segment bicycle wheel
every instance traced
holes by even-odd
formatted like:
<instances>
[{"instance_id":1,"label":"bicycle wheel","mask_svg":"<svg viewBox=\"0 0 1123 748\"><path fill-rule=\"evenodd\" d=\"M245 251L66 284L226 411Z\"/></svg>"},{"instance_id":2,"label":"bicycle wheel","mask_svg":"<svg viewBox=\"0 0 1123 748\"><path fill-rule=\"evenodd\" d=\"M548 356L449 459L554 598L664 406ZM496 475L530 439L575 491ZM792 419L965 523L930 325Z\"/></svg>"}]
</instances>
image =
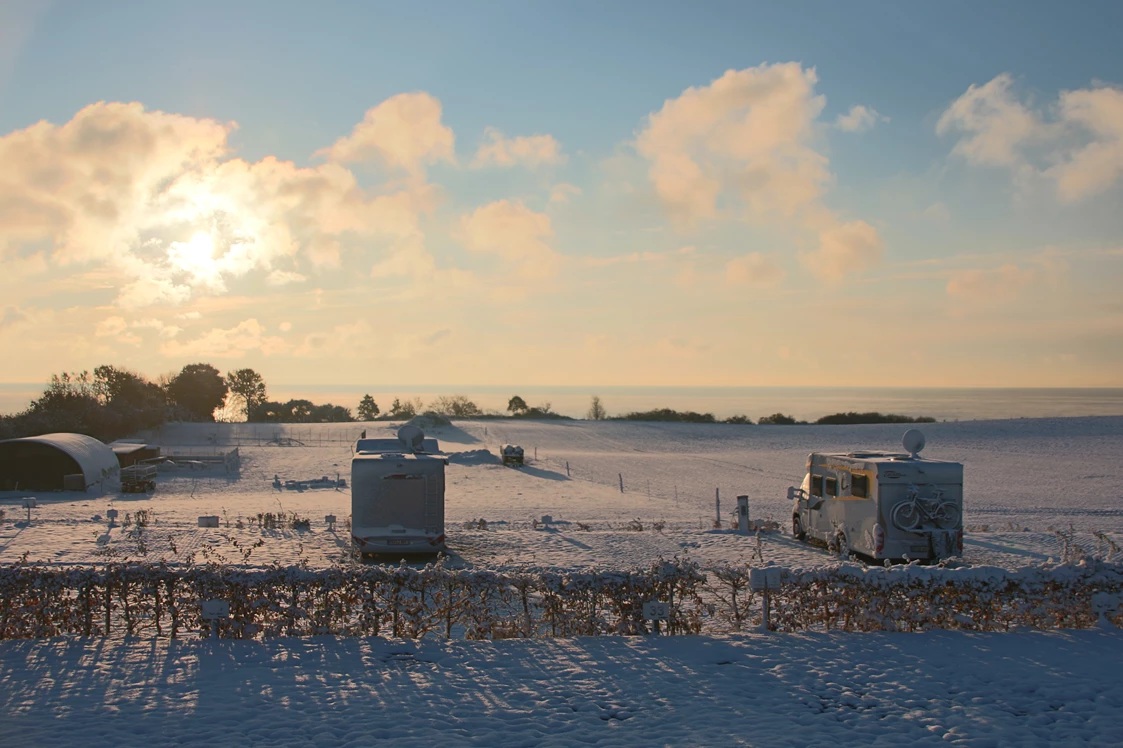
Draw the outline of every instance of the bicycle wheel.
<instances>
[{"instance_id":1,"label":"bicycle wheel","mask_svg":"<svg viewBox=\"0 0 1123 748\"><path fill-rule=\"evenodd\" d=\"M961 512L957 505L949 502L945 502L937 507L934 516L935 522L940 529L953 529L958 526L961 518Z\"/></svg>"},{"instance_id":2,"label":"bicycle wheel","mask_svg":"<svg viewBox=\"0 0 1123 748\"><path fill-rule=\"evenodd\" d=\"M918 526L921 518L919 509L915 502L906 501L896 505L892 511L891 518L894 525L900 529L905 530L911 530Z\"/></svg>"}]
</instances>

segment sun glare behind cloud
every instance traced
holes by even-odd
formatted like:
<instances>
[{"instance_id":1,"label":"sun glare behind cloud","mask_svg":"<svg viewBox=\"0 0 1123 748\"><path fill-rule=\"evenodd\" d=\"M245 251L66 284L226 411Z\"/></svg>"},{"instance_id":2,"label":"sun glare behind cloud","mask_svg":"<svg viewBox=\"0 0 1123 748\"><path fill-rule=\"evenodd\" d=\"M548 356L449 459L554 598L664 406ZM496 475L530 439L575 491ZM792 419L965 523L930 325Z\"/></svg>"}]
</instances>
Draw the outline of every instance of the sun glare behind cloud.
<instances>
[{"instance_id":1,"label":"sun glare behind cloud","mask_svg":"<svg viewBox=\"0 0 1123 748\"><path fill-rule=\"evenodd\" d=\"M212 235L206 231L197 231L187 242L172 242L167 251L169 261L179 270L189 274L194 282L210 285L217 281L219 276L215 255L215 243Z\"/></svg>"}]
</instances>

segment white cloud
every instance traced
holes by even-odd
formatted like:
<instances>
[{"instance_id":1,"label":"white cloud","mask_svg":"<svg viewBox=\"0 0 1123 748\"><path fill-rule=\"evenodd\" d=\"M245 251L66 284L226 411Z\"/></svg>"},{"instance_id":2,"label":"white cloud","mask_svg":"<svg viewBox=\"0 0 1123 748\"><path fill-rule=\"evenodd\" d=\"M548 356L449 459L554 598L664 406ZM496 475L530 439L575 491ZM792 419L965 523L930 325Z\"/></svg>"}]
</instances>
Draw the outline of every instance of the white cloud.
<instances>
[{"instance_id":1,"label":"white cloud","mask_svg":"<svg viewBox=\"0 0 1123 748\"><path fill-rule=\"evenodd\" d=\"M656 193L680 227L717 216L718 197L727 192L737 195L750 215L759 218L776 215L790 216L819 197L830 178L827 159L810 147L814 124L826 100L813 92L818 77L813 69L804 70L797 62L728 71L708 86L688 88L678 98L667 100L661 110L650 115L645 126L636 136L636 148L650 163L649 175Z\"/></svg>"},{"instance_id":2,"label":"white cloud","mask_svg":"<svg viewBox=\"0 0 1123 748\"><path fill-rule=\"evenodd\" d=\"M552 277L557 271L561 260L547 242L554 236L549 216L534 211L517 201L500 200L478 208L470 215L463 216L459 225L459 235L465 246L472 252L497 255L502 261L512 264L522 279L538 279Z\"/></svg>"},{"instance_id":3,"label":"white cloud","mask_svg":"<svg viewBox=\"0 0 1123 748\"><path fill-rule=\"evenodd\" d=\"M271 272L266 278L267 283L274 286L281 286L293 283L298 283L307 280L306 276L302 274L290 271L283 271L278 269Z\"/></svg>"},{"instance_id":4,"label":"white cloud","mask_svg":"<svg viewBox=\"0 0 1123 748\"><path fill-rule=\"evenodd\" d=\"M119 316L111 316L99 322L95 330L95 336L100 337L106 337L118 335L126 330L128 325L124 318Z\"/></svg>"},{"instance_id":5,"label":"white cloud","mask_svg":"<svg viewBox=\"0 0 1123 748\"><path fill-rule=\"evenodd\" d=\"M131 323L130 327L136 329L150 329L155 331L162 338L169 339L174 338L184 329L175 325L168 325L160 320L153 318L146 318L148 319L137 320Z\"/></svg>"},{"instance_id":6,"label":"white cloud","mask_svg":"<svg viewBox=\"0 0 1123 748\"><path fill-rule=\"evenodd\" d=\"M879 122L888 122L889 118L879 113L872 108L861 105L854 105L846 114L838 116L835 122L835 127L846 132L864 132L872 128Z\"/></svg>"},{"instance_id":7,"label":"white cloud","mask_svg":"<svg viewBox=\"0 0 1123 748\"><path fill-rule=\"evenodd\" d=\"M945 223L951 219L951 212L943 202L938 201L926 207L920 214L924 218L937 223Z\"/></svg>"},{"instance_id":8,"label":"white cloud","mask_svg":"<svg viewBox=\"0 0 1123 748\"><path fill-rule=\"evenodd\" d=\"M881 260L884 250L884 242L874 227L863 221L855 221L831 226L819 233L819 248L803 258L804 262L816 275L829 280L836 280L848 274L861 272L877 264Z\"/></svg>"},{"instance_id":9,"label":"white cloud","mask_svg":"<svg viewBox=\"0 0 1123 748\"><path fill-rule=\"evenodd\" d=\"M728 262L725 269L725 281L731 285L744 285L756 287L773 287L779 285L786 276L786 272L774 257L757 252L753 252L743 256L737 257Z\"/></svg>"},{"instance_id":10,"label":"white cloud","mask_svg":"<svg viewBox=\"0 0 1123 748\"><path fill-rule=\"evenodd\" d=\"M1000 267L988 269L969 269L957 271L950 277L945 290L949 295L974 300L1005 300L1016 297L1039 276L1034 268L1024 268L1014 264L1007 264Z\"/></svg>"},{"instance_id":11,"label":"white cloud","mask_svg":"<svg viewBox=\"0 0 1123 748\"><path fill-rule=\"evenodd\" d=\"M1023 160L1019 150L1027 142L1039 136L1042 124L1037 115L1019 102L1010 90L1013 80L1009 74L1003 73L982 86L973 85L944 112L937 123L936 132L942 136L952 132L963 133L953 148L953 152L975 163L1005 166L1015 166Z\"/></svg>"},{"instance_id":12,"label":"white cloud","mask_svg":"<svg viewBox=\"0 0 1123 748\"><path fill-rule=\"evenodd\" d=\"M1103 85L1060 93L1055 106L1036 111L1018 99L1012 91L1012 76L1003 73L982 86L973 85L943 113L937 125L938 134L958 133L959 137L952 152L972 163L1011 168L1020 178L1043 177L1053 181L1059 198L1066 202L1073 202L1107 191L1123 179L1123 89Z\"/></svg>"},{"instance_id":13,"label":"white cloud","mask_svg":"<svg viewBox=\"0 0 1123 748\"><path fill-rule=\"evenodd\" d=\"M1056 180L1058 193L1063 201L1075 201L1107 190L1123 177L1123 89L1101 87L1100 88L1061 92L1060 101L1061 116L1064 123L1082 130L1085 142L1068 149L1059 156L1058 162L1045 172Z\"/></svg>"},{"instance_id":14,"label":"white cloud","mask_svg":"<svg viewBox=\"0 0 1123 748\"><path fill-rule=\"evenodd\" d=\"M657 195L674 223L684 229L703 221L721 217L719 212L759 223L782 224L819 235L821 247L813 265L832 278L838 272L859 272L881 256L881 240L873 226L861 221L846 223L824 207L820 198L832 180L828 159L813 147L825 98L815 93L816 72L793 62L729 71L706 87L691 87L650 116L636 138L636 150L650 162L649 177ZM879 116L872 110L862 109L860 117Z\"/></svg>"},{"instance_id":15,"label":"white cloud","mask_svg":"<svg viewBox=\"0 0 1123 748\"><path fill-rule=\"evenodd\" d=\"M255 318L250 318L229 329L215 328L192 340L183 342L171 340L161 346L161 351L165 356L178 358L205 357L237 359L245 356L249 351L260 350L266 354L282 352L288 349L288 344L279 338L264 335L264 326Z\"/></svg>"},{"instance_id":16,"label":"white cloud","mask_svg":"<svg viewBox=\"0 0 1123 748\"><path fill-rule=\"evenodd\" d=\"M421 173L425 166L440 161L455 162L453 131L441 122L442 108L439 100L425 92L415 92L395 95L367 111L362 122L356 125L349 136L339 138L333 145L319 153L339 162L380 161L389 167L415 174Z\"/></svg>"},{"instance_id":17,"label":"white cloud","mask_svg":"<svg viewBox=\"0 0 1123 748\"><path fill-rule=\"evenodd\" d=\"M420 181L372 195L360 187L353 172L335 162L304 168L268 156L255 164L229 156L228 136L236 125L143 109L140 104L100 103L87 106L62 126L44 122L0 136L0 260L33 271L33 264L55 270L79 263L99 270L118 293L116 304L124 309L182 304L194 296L224 293L229 280L257 272L293 282L305 267L338 267L347 251L393 252L397 242L418 240L420 215L436 207L437 189ZM398 163L442 154L440 147L413 151L389 138ZM373 117L376 125L387 117Z\"/></svg>"},{"instance_id":18,"label":"white cloud","mask_svg":"<svg viewBox=\"0 0 1123 748\"><path fill-rule=\"evenodd\" d=\"M559 183L552 188L549 199L550 203L568 203L571 196L578 196L582 194L582 190L580 188L568 183Z\"/></svg>"},{"instance_id":19,"label":"white cloud","mask_svg":"<svg viewBox=\"0 0 1123 748\"><path fill-rule=\"evenodd\" d=\"M6 305L0 313L0 329L6 328L16 324L16 323L24 321L28 318L26 313L18 307L14 305Z\"/></svg>"},{"instance_id":20,"label":"white cloud","mask_svg":"<svg viewBox=\"0 0 1123 748\"><path fill-rule=\"evenodd\" d=\"M476 167L490 166L509 167L520 165L532 168L543 165L555 165L563 163L566 159L561 152L561 144L551 135L520 136L513 138L508 138L501 132L493 128L488 128L485 133L486 142L480 145L472 165Z\"/></svg>"},{"instance_id":21,"label":"white cloud","mask_svg":"<svg viewBox=\"0 0 1123 748\"><path fill-rule=\"evenodd\" d=\"M603 267L621 264L629 264L645 262L655 262L662 263L691 258L697 253L696 246L685 246L676 250L661 252L644 251L606 257L595 257L586 259L585 264L591 267Z\"/></svg>"},{"instance_id":22,"label":"white cloud","mask_svg":"<svg viewBox=\"0 0 1123 748\"><path fill-rule=\"evenodd\" d=\"M712 343L696 338L673 337L675 338L665 338L658 340L655 347L657 351L675 357L679 357L684 355L691 356L707 352L712 348Z\"/></svg>"}]
</instances>

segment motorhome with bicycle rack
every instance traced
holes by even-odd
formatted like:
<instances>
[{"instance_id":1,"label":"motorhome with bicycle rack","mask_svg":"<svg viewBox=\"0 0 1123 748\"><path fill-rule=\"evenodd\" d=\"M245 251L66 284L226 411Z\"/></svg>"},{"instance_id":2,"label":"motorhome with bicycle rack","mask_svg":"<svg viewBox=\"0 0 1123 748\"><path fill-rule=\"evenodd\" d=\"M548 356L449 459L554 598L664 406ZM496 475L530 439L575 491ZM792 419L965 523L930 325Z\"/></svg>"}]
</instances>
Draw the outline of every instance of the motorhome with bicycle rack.
<instances>
[{"instance_id":1,"label":"motorhome with bicycle rack","mask_svg":"<svg viewBox=\"0 0 1123 748\"><path fill-rule=\"evenodd\" d=\"M361 555L388 554L430 554L445 550L444 516L445 512L445 469L447 458L441 455L437 439L429 439L415 426L407 424L398 431L398 439L361 439L357 441L352 462L352 543Z\"/></svg>"},{"instance_id":2,"label":"motorhome with bicycle rack","mask_svg":"<svg viewBox=\"0 0 1123 748\"><path fill-rule=\"evenodd\" d=\"M884 559L934 561L962 554L963 467L961 463L923 458L918 454L924 446L924 437L918 430L910 429L903 439L906 453L859 451L844 453L810 453L807 462L807 474L800 488L789 488L788 495L792 502L792 527L795 539L821 541L845 559L852 553L878 562Z\"/></svg>"}]
</instances>

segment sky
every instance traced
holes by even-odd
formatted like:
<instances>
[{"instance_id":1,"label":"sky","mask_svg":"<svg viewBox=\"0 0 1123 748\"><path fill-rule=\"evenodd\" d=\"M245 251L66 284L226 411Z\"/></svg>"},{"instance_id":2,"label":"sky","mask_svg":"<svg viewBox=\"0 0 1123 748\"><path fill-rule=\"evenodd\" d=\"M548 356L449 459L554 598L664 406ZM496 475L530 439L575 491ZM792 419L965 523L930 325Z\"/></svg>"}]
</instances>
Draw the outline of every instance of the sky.
<instances>
[{"instance_id":1,"label":"sky","mask_svg":"<svg viewBox=\"0 0 1123 748\"><path fill-rule=\"evenodd\" d=\"M1122 4L1033 2L547 3L46 2L7 0L0 13L0 383L45 382L51 373L114 364L155 376L194 362L258 370L272 384L1123 387L1123 106Z\"/></svg>"}]
</instances>

